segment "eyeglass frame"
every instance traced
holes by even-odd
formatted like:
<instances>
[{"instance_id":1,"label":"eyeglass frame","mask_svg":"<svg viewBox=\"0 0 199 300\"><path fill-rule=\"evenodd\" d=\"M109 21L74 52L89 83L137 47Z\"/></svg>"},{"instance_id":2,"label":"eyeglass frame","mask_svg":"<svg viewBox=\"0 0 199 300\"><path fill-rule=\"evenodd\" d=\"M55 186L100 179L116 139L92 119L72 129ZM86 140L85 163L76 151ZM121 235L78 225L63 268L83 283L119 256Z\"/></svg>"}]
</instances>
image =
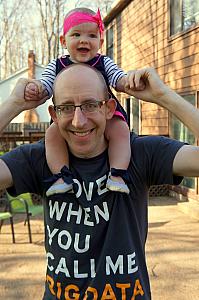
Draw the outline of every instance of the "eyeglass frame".
<instances>
[{"instance_id":1,"label":"eyeglass frame","mask_svg":"<svg viewBox=\"0 0 199 300\"><path fill-rule=\"evenodd\" d=\"M85 115L89 114L96 113L98 110L90 112L85 112L82 108L82 106L89 104L97 104L98 106L98 108L97 109L102 107L105 103L107 103L109 99L108 100L104 100L98 101L100 100L95 100L88 102L83 103L79 105L70 104L66 104L54 105L53 107L55 112L60 116L62 116L62 112L61 107L66 107L68 106L73 107L73 111L67 115L69 116L67 117L70 117L74 115L77 107L79 107L82 113L86 114ZM66 117L68 116L66 115L65 115Z\"/></svg>"}]
</instances>

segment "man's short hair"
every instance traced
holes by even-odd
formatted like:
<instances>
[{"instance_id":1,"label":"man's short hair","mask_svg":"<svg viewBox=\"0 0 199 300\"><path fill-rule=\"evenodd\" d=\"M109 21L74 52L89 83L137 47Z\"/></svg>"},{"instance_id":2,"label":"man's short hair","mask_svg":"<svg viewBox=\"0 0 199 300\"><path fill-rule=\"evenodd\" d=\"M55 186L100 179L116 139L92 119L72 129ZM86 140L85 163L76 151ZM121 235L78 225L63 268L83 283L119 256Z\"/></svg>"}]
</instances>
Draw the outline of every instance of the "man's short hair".
<instances>
[{"instance_id":1,"label":"man's short hair","mask_svg":"<svg viewBox=\"0 0 199 300\"><path fill-rule=\"evenodd\" d=\"M93 70L95 72L99 79L102 84L102 87L105 99L109 100L109 94L107 85L105 80L102 74L95 68L87 64L81 63L74 63L76 64L72 64L63 69L57 76L54 82L53 87L53 97L52 99L54 106L56 101L55 98L55 89L56 81L58 80L62 73L63 73L71 68L78 67L76 66L80 66Z\"/></svg>"}]
</instances>

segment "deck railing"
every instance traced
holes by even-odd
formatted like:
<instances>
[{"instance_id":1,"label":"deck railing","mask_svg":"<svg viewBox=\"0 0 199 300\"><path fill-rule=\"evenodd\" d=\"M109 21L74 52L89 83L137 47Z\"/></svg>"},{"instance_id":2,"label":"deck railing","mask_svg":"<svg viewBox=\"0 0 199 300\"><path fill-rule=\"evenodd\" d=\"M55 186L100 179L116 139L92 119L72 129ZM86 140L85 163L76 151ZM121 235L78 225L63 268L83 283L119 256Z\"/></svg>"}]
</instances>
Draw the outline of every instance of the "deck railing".
<instances>
[{"instance_id":1,"label":"deck railing","mask_svg":"<svg viewBox=\"0 0 199 300\"><path fill-rule=\"evenodd\" d=\"M42 122L38 123L11 123L3 130L3 134L4 133L10 132L17 133L17 132L23 134L27 132L46 132L46 130L49 126L49 122Z\"/></svg>"},{"instance_id":2,"label":"deck railing","mask_svg":"<svg viewBox=\"0 0 199 300\"><path fill-rule=\"evenodd\" d=\"M0 151L8 151L23 143L31 143L39 140L43 138L45 134L46 130L49 126L49 122L43 122L39 123L10 123L3 131L0 135Z\"/></svg>"}]
</instances>

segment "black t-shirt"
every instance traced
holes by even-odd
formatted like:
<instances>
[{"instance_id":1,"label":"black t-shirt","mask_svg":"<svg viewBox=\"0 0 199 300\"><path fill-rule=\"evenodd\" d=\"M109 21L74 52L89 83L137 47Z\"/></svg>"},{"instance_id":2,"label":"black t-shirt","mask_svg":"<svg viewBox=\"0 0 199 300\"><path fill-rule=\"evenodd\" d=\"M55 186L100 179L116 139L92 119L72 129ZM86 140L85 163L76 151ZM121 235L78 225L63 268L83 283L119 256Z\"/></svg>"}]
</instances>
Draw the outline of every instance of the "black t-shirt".
<instances>
[{"instance_id":1,"label":"black t-shirt","mask_svg":"<svg viewBox=\"0 0 199 300\"><path fill-rule=\"evenodd\" d=\"M48 263L47 270L45 295L43 299L47 300L56 299L76 299L103 300L107 299L124 300L147 300L151 299L150 288L145 257L145 243L148 229L147 210L148 188L155 184L177 184L181 182L181 177L173 177L172 168L174 157L183 143L162 137L140 137L132 136L132 159L129 166L130 182L129 187L130 191L129 195L115 192L111 192L106 189L106 182L109 171L108 155L107 151L94 158L85 160L70 155L70 168L74 175L74 193L68 193L62 196L50 197L44 200L45 242ZM33 192L44 195L47 188L42 181L51 174L47 166L43 141L35 144L22 146L2 157L8 166L13 176L14 185L9 191L13 193Z\"/></svg>"}]
</instances>

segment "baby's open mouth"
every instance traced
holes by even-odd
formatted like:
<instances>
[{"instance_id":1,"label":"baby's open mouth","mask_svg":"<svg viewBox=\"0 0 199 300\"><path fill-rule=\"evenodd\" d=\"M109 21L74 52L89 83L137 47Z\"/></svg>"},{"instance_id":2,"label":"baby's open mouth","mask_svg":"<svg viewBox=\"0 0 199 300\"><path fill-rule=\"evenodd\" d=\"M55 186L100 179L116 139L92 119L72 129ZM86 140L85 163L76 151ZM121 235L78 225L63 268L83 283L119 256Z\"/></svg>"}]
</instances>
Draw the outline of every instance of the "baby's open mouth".
<instances>
[{"instance_id":1,"label":"baby's open mouth","mask_svg":"<svg viewBox=\"0 0 199 300\"><path fill-rule=\"evenodd\" d=\"M80 47L82 48L78 48L78 51L85 53L86 53L90 50L88 48Z\"/></svg>"}]
</instances>

